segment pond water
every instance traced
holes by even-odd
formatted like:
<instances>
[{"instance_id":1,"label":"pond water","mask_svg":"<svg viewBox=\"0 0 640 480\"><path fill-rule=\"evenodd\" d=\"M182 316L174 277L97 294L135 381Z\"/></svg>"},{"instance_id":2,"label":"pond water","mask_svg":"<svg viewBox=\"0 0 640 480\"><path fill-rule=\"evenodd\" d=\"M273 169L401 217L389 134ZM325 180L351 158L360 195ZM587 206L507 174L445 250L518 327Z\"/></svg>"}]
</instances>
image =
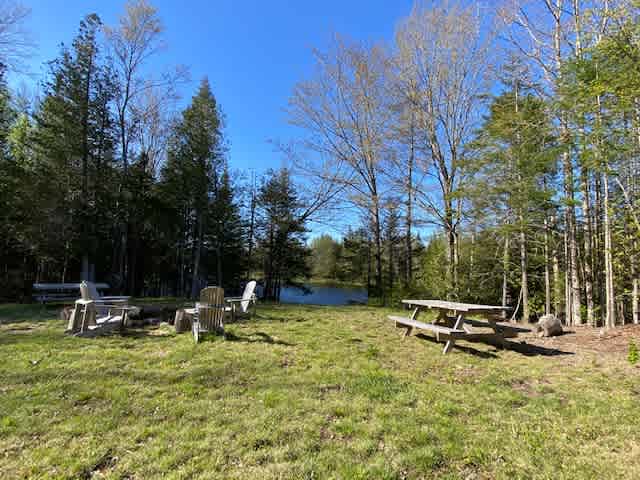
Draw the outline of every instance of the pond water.
<instances>
[{"instance_id":1,"label":"pond water","mask_svg":"<svg viewBox=\"0 0 640 480\"><path fill-rule=\"evenodd\" d=\"M280 299L281 303L300 304L331 305L347 305L355 303L361 303L366 304L368 299L367 291L365 288L323 285L319 285L305 284L304 286L310 290L306 292L302 289L294 287L282 287Z\"/></svg>"}]
</instances>

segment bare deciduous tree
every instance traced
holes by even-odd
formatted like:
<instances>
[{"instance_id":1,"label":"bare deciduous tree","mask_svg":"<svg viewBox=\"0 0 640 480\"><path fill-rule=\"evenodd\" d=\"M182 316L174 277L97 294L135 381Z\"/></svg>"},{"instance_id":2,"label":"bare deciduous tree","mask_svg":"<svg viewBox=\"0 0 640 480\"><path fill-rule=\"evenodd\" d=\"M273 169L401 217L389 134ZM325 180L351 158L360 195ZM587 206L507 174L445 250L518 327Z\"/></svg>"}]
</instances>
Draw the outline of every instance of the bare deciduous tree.
<instances>
[{"instance_id":1,"label":"bare deciduous tree","mask_svg":"<svg viewBox=\"0 0 640 480\"><path fill-rule=\"evenodd\" d=\"M352 43L337 38L328 53L316 52L317 68L316 76L311 80L297 84L289 104L289 114L290 122L306 131L304 146L315 155L313 161L304 168L322 180L329 180L341 186L347 194L347 199L366 211L373 227L376 287L379 294L382 289L382 245L381 212L382 206L381 163L391 115L386 103L385 87L388 56L378 47L369 47Z\"/></svg>"},{"instance_id":2,"label":"bare deciduous tree","mask_svg":"<svg viewBox=\"0 0 640 480\"><path fill-rule=\"evenodd\" d=\"M488 55L489 39L480 35L479 19L474 9L456 2L446 3L429 9L417 4L410 16L401 23L396 38L398 57L401 61L399 78L404 87L406 101L412 104L417 113L418 142L425 153L425 161L418 165L430 179L423 188L416 192L416 199L426 211L430 218L444 229L448 245L448 278L453 296L457 290L458 240L458 229L461 219L461 201L456 195L463 177L461 163L465 153L465 147L477 125L483 93L487 91Z\"/></svg>"},{"instance_id":3,"label":"bare deciduous tree","mask_svg":"<svg viewBox=\"0 0 640 480\"><path fill-rule=\"evenodd\" d=\"M22 61L31 54L33 44L28 33L25 28L24 24L30 13L30 9L12 0L0 0L0 64L9 70L20 70L23 66Z\"/></svg>"}]
</instances>

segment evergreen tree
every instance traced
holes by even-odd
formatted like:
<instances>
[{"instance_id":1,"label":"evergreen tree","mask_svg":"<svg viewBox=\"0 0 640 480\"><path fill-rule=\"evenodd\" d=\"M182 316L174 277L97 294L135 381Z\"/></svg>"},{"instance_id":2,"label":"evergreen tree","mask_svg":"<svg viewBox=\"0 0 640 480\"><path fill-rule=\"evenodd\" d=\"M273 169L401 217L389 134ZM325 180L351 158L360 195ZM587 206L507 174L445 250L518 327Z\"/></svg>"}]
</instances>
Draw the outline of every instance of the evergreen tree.
<instances>
[{"instance_id":1,"label":"evergreen tree","mask_svg":"<svg viewBox=\"0 0 640 480\"><path fill-rule=\"evenodd\" d=\"M168 160L162 171L163 189L172 205L178 233L175 239L175 246L178 251L180 283L179 290L194 297L198 294L207 277L207 272L203 272L203 257L207 255L205 239L211 226L211 221L218 223L218 218L211 218L211 201L215 202L217 193L229 196L228 176L221 188L221 178L225 175L224 146L222 131L222 116L206 77L201 83L198 91L174 127L169 146ZM220 230L219 226L213 226L214 230Z\"/></svg>"},{"instance_id":2,"label":"evergreen tree","mask_svg":"<svg viewBox=\"0 0 640 480\"><path fill-rule=\"evenodd\" d=\"M475 143L477 155L469 164L476 175L474 185L467 190L476 210L476 218L486 219L486 225L498 230L505 239L505 254L509 254L509 237L517 237L520 273L520 293L522 300L522 317L527 322L530 316L529 267L530 240L543 222L545 211L541 206L550 204L553 192L548 188L547 180L554 170L556 151L545 104L522 88L516 79L512 89L505 92L495 99ZM503 268L509 269L509 261L503 259Z\"/></svg>"},{"instance_id":3,"label":"evergreen tree","mask_svg":"<svg viewBox=\"0 0 640 480\"><path fill-rule=\"evenodd\" d=\"M309 251L305 243L305 235L307 231L301 214L303 209L287 169L282 169L278 171L270 171L268 175L260 189L258 200L260 211L258 246L263 262L264 279L265 285L264 294L267 299L279 301L282 287L293 284L299 279L309 276L310 272L308 261Z\"/></svg>"}]
</instances>

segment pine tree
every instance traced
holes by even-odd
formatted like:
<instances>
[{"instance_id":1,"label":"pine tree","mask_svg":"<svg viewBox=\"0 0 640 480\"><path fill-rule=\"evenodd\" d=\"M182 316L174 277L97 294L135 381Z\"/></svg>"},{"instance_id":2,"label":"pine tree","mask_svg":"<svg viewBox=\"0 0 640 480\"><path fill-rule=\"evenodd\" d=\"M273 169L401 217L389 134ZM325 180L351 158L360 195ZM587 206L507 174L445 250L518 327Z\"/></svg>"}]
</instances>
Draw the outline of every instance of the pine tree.
<instances>
[{"instance_id":1,"label":"pine tree","mask_svg":"<svg viewBox=\"0 0 640 480\"><path fill-rule=\"evenodd\" d=\"M265 297L279 302L282 286L294 284L296 280L309 276L310 272L308 261L309 251L305 243L306 229L301 214L302 207L287 169L282 169L278 171L270 171L268 175L260 189L258 200L260 211L258 246L263 262L265 289Z\"/></svg>"}]
</instances>

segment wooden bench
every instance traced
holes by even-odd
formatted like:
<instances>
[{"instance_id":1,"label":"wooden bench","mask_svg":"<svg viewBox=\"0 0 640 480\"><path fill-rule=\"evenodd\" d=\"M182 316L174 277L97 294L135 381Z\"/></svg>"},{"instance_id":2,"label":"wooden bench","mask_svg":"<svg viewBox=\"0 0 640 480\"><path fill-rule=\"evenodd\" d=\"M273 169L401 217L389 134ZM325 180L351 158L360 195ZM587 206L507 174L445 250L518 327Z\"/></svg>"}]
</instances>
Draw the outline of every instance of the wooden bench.
<instances>
[{"instance_id":1,"label":"wooden bench","mask_svg":"<svg viewBox=\"0 0 640 480\"><path fill-rule=\"evenodd\" d=\"M464 330L456 329L441 325L431 324L424 323L407 317L393 316L387 317L395 322L397 326L407 327L407 331L405 335L408 336L413 328L431 331L437 334L442 334L452 336L464 336L467 332Z\"/></svg>"}]
</instances>

